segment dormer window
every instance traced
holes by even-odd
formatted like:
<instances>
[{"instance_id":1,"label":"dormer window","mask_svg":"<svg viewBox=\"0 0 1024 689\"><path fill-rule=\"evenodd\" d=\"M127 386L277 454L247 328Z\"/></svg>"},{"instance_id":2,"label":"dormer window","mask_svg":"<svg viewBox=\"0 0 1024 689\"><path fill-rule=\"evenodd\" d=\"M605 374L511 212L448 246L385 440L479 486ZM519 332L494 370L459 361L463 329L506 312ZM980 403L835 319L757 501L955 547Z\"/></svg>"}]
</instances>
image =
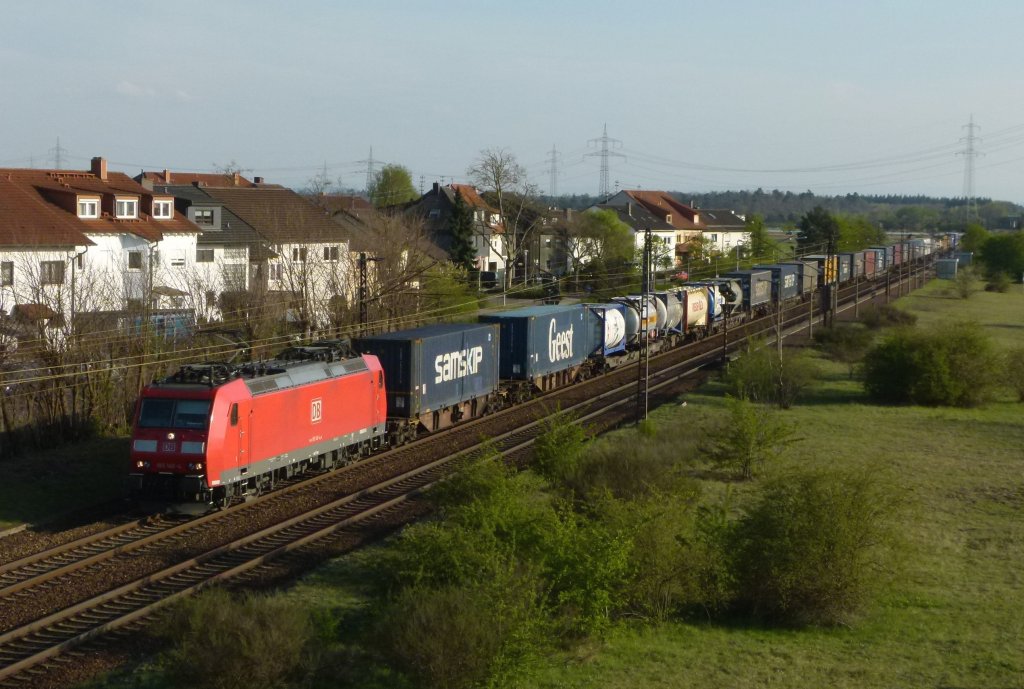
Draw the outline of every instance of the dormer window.
<instances>
[{"instance_id":1,"label":"dormer window","mask_svg":"<svg viewBox=\"0 0 1024 689\"><path fill-rule=\"evenodd\" d=\"M194 221L196 225L207 227L212 227L214 224L214 214L213 209L194 209Z\"/></svg>"},{"instance_id":2,"label":"dormer window","mask_svg":"<svg viewBox=\"0 0 1024 689\"><path fill-rule=\"evenodd\" d=\"M99 199L93 198L79 198L77 206L79 218L98 218Z\"/></svg>"},{"instance_id":3,"label":"dormer window","mask_svg":"<svg viewBox=\"0 0 1024 689\"><path fill-rule=\"evenodd\" d=\"M122 219L133 219L138 217L138 199L132 198L117 198L115 205L115 217Z\"/></svg>"},{"instance_id":4,"label":"dormer window","mask_svg":"<svg viewBox=\"0 0 1024 689\"><path fill-rule=\"evenodd\" d=\"M173 217L173 205L171 201L167 199L154 199L152 209L152 217L158 219L169 219Z\"/></svg>"},{"instance_id":5,"label":"dormer window","mask_svg":"<svg viewBox=\"0 0 1024 689\"><path fill-rule=\"evenodd\" d=\"M670 214L666 214L665 219L666 223L672 224L672 215Z\"/></svg>"}]
</instances>

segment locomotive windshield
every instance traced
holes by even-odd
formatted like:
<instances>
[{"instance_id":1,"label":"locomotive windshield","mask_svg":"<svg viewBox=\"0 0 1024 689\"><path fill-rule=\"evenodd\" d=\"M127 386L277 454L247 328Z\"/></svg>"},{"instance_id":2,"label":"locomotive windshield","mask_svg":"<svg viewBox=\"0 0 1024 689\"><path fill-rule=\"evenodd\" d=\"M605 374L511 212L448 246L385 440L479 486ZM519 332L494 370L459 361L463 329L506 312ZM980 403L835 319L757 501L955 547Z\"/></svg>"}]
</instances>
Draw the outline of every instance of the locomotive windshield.
<instances>
[{"instance_id":1,"label":"locomotive windshield","mask_svg":"<svg viewBox=\"0 0 1024 689\"><path fill-rule=\"evenodd\" d=\"M210 400L195 400L148 398L143 400L138 422L139 427L148 428L207 429L211 405Z\"/></svg>"}]
</instances>

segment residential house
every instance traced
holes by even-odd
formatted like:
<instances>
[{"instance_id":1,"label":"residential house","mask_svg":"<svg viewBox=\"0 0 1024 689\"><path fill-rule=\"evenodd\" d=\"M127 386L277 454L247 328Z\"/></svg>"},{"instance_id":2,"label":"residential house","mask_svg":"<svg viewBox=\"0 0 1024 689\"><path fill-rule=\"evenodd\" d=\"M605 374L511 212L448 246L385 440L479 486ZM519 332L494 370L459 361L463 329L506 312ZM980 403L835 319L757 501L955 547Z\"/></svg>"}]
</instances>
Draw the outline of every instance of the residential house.
<instances>
[{"instance_id":1,"label":"residential house","mask_svg":"<svg viewBox=\"0 0 1024 689\"><path fill-rule=\"evenodd\" d=\"M199 229L176 210L173 195L149 191L123 173L110 172L104 158L93 158L90 170L66 170L14 169L0 170L0 311L19 322L29 323L38 328L55 330L69 323L75 324L80 313L103 314L122 321L131 312L187 308L173 284L179 271L187 269L187 257L193 255ZM174 260L176 256L186 257L185 263Z\"/></svg>"},{"instance_id":2,"label":"residential house","mask_svg":"<svg viewBox=\"0 0 1024 689\"><path fill-rule=\"evenodd\" d=\"M661 254L673 258L676 264L684 263L690 252L690 243L693 239L700 238L704 227L701 218L700 212L680 202L667 192L661 191L631 190L622 190L606 200L602 206L627 210L626 217L643 217L645 213L658 219L658 224L650 226L654 238L656 254ZM637 233L637 248L643 247L643 232L648 226L637 222L627 222Z\"/></svg>"},{"instance_id":3,"label":"residential house","mask_svg":"<svg viewBox=\"0 0 1024 689\"><path fill-rule=\"evenodd\" d=\"M350 246L353 230L332 217L326 209L317 206L290 189L266 183L259 177L250 180L238 175L224 176L164 171L160 173L142 173L158 189L174 193L202 231L197 245L199 262L207 269L196 274L204 293L214 295L220 316L256 306L275 306L284 319L311 327L327 326L340 307L352 302L357 287Z\"/></svg>"},{"instance_id":4,"label":"residential house","mask_svg":"<svg viewBox=\"0 0 1024 689\"><path fill-rule=\"evenodd\" d=\"M443 252L448 253L452 242L450 226L455 204L455 194L459 193L467 207L472 211L474 220L473 246L476 254L475 261L477 270L493 272L499 285L503 279L507 268L504 241L504 224L499 212L484 200L473 186L464 184L441 185L435 181L431 190L405 208L405 212L423 220L428 236Z\"/></svg>"},{"instance_id":5,"label":"residential house","mask_svg":"<svg viewBox=\"0 0 1024 689\"><path fill-rule=\"evenodd\" d=\"M730 254L736 252L739 247L748 245L750 240L750 234L747 230L745 217L731 210L709 209L701 208L699 212L701 221L704 226L703 237L712 251L722 254Z\"/></svg>"}]
</instances>

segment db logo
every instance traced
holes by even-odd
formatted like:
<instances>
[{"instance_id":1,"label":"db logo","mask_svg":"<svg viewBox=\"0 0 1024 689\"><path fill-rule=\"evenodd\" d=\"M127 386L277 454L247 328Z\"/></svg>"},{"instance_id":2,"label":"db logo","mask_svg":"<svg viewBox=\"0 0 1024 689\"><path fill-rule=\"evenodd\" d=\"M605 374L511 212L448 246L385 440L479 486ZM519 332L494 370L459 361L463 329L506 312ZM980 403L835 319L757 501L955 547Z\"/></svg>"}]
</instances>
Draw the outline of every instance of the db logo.
<instances>
[{"instance_id":1,"label":"db logo","mask_svg":"<svg viewBox=\"0 0 1024 689\"><path fill-rule=\"evenodd\" d=\"M322 398L317 398L312 400L311 405L311 423L314 424L321 422L322 418Z\"/></svg>"}]
</instances>

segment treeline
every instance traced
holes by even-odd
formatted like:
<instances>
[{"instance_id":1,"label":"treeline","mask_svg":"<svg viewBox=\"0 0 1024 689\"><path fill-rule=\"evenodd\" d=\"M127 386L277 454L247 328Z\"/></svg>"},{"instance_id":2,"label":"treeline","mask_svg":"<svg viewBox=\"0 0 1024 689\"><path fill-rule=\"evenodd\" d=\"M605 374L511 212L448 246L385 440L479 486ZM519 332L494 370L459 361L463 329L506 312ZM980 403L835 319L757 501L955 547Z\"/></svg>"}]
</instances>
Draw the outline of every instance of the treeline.
<instances>
[{"instance_id":1,"label":"treeline","mask_svg":"<svg viewBox=\"0 0 1024 689\"><path fill-rule=\"evenodd\" d=\"M759 188L753 191L697 192L669 192L681 202L701 208L729 209L747 216L759 214L771 225L796 225L806 213L819 206L833 213L865 216L869 221L891 229L904 229L914 231L962 231L965 224L965 199L953 197L930 197L922 195L862 195L855 193L831 196L821 196L808 191L797 193L777 189L768 191ZM1000 229L1014 218L1019 224L1024 215L1024 207L1010 202L981 198L973 200L977 207L976 220L989 229ZM601 201L601 197L585 194L546 197L550 205L574 209L585 209Z\"/></svg>"}]
</instances>

